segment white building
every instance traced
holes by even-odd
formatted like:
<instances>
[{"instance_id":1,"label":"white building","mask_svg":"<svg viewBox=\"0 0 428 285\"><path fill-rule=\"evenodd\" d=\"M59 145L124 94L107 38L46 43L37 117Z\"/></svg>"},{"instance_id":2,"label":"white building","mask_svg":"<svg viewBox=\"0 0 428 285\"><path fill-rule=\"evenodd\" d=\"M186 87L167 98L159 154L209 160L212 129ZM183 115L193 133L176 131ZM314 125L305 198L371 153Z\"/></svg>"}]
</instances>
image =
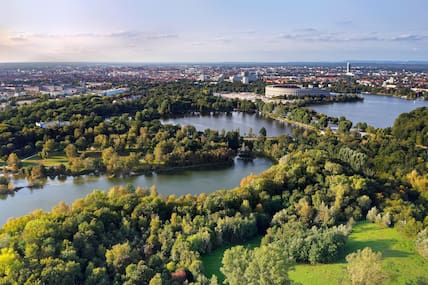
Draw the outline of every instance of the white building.
<instances>
[{"instance_id":1,"label":"white building","mask_svg":"<svg viewBox=\"0 0 428 285\"><path fill-rule=\"evenodd\" d=\"M234 75L229 77L229 81L232 82L241 82L244 84L248 84L248 83L256 81L258 78L258 77L257 73L253 72L243 71L245 72L241 72L241 75Z\"/></svg>"},{"instance_id":2,"label":"white building","mask_svg":"<svg viewBox=\"0 0 428 285\"><path fill-rule=\"evenodd\" d=\"M351 66L350 62L347 62L346 69L346 75L349 76L354 76L354 75L351 71Z\"/></svg>"},{"instance_id":3,"label":"white building","mask_svg":"<svg viewBox=\"0 0 428 285\"><path fill-rule=\"evenodd\" d=\"M39 127L44 129L47 128L55 128L59 127L68 126L70 125L70 122L68 121L52 121L48 122L36 122L35 125Z\"/></svg>"},{"instance_id":4,"label":"white building","mask_svg":"<svg viewBox=\"0 0 428 285\"><path fill-rule=\"evenodd\" d=\"M295 97L316 96L327 96L331 94L327 91L328 90L317 88L306 88L296 85L269 85L265 87L265 96L269 98L280 97L280 96L285 97Z\"/></svg>"},{"instance_id":5,"label":"white building","mask_svg":"<svg viewBox=\"0 0 428 285\"><path fill-rule=\"evenodd\" d=\"M112 96L124 93L124 92L128 91L128 88L115 88L117 89L112 89L97 91L101 94L99 95L108 96Z\"/></svg>"}]
</instances>

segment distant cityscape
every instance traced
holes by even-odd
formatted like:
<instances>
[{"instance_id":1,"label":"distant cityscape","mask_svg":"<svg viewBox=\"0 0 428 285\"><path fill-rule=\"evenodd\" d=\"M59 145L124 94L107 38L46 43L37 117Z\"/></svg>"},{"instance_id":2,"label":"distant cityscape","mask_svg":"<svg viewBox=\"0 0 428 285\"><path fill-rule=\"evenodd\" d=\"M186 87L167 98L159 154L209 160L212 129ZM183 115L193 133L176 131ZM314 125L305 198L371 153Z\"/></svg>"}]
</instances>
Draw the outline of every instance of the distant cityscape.
<instances>
[{"instance_id":1,"label":"distant cityscape","mask_svg":"<svg viewBox=\"0 0 428 285\"><path fill-rule=\"evenodd\" d=\"M353 85L363 88L374 88L381 92L389 93L394 92L403 96L412 94L412 98L428 96L428 64L390 64L342 62L344 63L307 63L261 64L165 64L161 65L137 64L45 63L34 63L0 64L0 96L1 108L6 108L12 102L17 105L29 103L38 96L43 95L53 98L86 94L97 94L101 96L111 96L128 92L128 84L135 82L168 82L182 80L187 80L207 84L217 84L224 81L235 83L246 84L259 80L268 85L289 84L313 90L304 92L300 90L300 95L308 95L312 92L325 94L326 90L331 91L337 91L332 87L342 84L348 86ZM274 97L274 90L271 86L269 97Z\"/></svg>"}]
</instances>

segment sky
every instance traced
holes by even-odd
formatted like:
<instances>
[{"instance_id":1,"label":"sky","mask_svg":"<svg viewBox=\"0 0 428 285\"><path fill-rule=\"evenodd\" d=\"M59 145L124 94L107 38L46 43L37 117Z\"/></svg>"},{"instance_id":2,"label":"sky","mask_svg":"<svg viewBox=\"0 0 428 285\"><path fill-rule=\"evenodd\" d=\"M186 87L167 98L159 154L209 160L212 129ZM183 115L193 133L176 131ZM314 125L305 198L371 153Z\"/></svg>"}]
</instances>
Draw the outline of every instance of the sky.
<instances>
[{"instance_id":1,"label":"sky","mask_svg":"<svg viewBox=\"0 0 428 285\"><path fill-rule=\"evenodd\" d=\"M428 24L425 19L428 8L427 0L300 0L296 1L282 0L142 0L0 0L0 62L54 61L125 62L270 62L315 61L380 60L397 60L401 61L428 60Z\"/></svg>"}]
</instances>

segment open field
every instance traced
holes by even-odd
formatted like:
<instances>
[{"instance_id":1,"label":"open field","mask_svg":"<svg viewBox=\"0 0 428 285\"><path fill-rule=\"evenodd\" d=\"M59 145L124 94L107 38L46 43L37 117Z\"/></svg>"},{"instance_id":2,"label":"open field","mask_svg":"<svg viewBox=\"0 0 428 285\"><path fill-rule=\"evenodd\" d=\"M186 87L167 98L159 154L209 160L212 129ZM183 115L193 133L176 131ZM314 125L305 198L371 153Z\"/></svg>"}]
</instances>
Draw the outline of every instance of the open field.
<instances>
[{"instance_id":1,"label":"open field","mask_svg":"<svg viewBox=\"0 0 428 285\"><path fill-rule=\"evenodd\" d=\"M290 272L290 277L294 280L304 285L329 284L344 284L346 275L346 266L345 255L367 247L371 247L374 251L378 251L382 252L384 270L388 273L389 278L385 284L428 284L428 261L424 260L414 249L413 240L404 237L393 228L383 228L375 224L364 222L355 224L345 248L345 253L339 262L331 264L307 265L296 265L294 271ZM220 273L221 262L224 251L231 246L220 248L207 255L202 258L206 270L206 274L209 278L213 274L218 276L219 284L224 280L224 276ZM254 248L260 244L260 238L247 243L247 247Z\"/></svg>"},{"instance_id":2,"label":"open field","mask_svg":"<svg viewBox=\"0 0 428 285\"><path fill-rule=\"evenodd\" d=\"M343 276L345 276L346 265L345 256L350 253L366 247L371 247L374 251L378 251L382 252L384 270L389 274L389 279L385 284L428 284L426 283L416 283L418 279L428 282L428 261L425 261L414 249L413 240L404 237L392 228L383 228L375 224L365 222L356 224L350 237L346 245L344 258L337 263L320 265L297 265L294 272L289 275L295 280L303 284L342 284Z\"/></svg>"},{"instance_id":3,"label":"open field","mask_svg":"<svg viewBox=\"0 0 428 285\"><path fill-rule=\"evenodd\" d=\"M67 157L65 156L64 152L54 152L46 159L42 159L39 154L34 155L24 160L22 160L23 167L33 166L41 164L48 167L52 166L56 166L62 164L67 165L68 161Z\"/></svg>"}]
</instances>

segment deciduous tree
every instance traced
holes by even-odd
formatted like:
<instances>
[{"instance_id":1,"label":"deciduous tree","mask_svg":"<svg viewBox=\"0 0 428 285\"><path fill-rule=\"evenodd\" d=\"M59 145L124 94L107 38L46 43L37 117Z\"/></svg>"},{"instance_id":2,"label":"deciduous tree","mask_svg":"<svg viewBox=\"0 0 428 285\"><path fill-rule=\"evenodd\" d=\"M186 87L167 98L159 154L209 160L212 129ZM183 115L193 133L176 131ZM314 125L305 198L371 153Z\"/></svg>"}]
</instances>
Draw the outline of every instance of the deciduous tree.
<instances>
[{"instance_id":1,"label":"deciduous tree","mask_svg":"<svg viewBox=\"0 0 428 285\"><path fill-rule=\"evenodd\" d=\"M362 250L359 250L346 256L346 259L348 263L347 267L347 271L352 284L355 285L377 285L385 283L386 275L383 271L381 264L382 254L379 252L374 252L371 248L367 247Z\"/></svg>"}]
</instances>

